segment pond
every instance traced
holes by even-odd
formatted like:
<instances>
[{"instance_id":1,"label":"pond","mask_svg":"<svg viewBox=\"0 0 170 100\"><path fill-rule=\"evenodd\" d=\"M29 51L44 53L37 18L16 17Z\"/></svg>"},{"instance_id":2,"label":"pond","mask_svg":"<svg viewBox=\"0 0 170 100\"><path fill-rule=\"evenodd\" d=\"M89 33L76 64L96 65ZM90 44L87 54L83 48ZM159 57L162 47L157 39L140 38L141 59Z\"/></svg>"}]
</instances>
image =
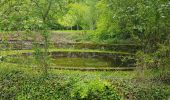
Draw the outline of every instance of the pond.
<instances>
[{"instance_id":1,"label":"pond","mask_svg":"<svg viewBox=\"0 0 170 100\"><path fill-rule=\"evenodd\" d=\"M50 67L74 67L91 68L101 68L118 67L134 67L134 63L135 63L134 59L127 58L130 56L117 54L98 53L91 52L93 53L87 52L52 52L48 58L47 62ZM35 60L35 55L30 53L26 53L26 54L19 55L15 55L6 57L4 61L9 63L13 63L18 64L25 66L29 65L33 66L37 66L38 63L36 59ZM39 60L43 60L41 58L41 56Z\"/></svg>"},{"instance_id":2,"label":"pond","mask_svg":"<svg viewBox=\"0 0 170 100\"><path fill-rule=\"evenodd\" d=\"M101 67L112 67L112 64L108 61L104 61L103 59L89 58L73 58L63 57L59 57L51 60L51 64L49 65L54 66L69 67L88 67L92 68L92 67L96 68Z\"/></svg>"}]
</instances>

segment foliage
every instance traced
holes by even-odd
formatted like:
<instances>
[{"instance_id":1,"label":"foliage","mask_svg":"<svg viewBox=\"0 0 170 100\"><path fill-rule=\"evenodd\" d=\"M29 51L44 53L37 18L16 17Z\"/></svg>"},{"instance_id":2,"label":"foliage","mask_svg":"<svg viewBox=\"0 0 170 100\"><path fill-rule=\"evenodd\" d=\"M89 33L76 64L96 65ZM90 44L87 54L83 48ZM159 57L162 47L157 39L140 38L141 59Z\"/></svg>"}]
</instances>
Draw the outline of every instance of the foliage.
<instances>
[{"instance_id":1,"label":"foliage","mask_svg":"<svg viewBox=\"0 0 170 100\"><path fill-rule=\"evenodd\" d=\"M138 80L134 81L124 80L118 80L120 81L115 81L114 80L113 85L117 85L116 86L122 95L124 99L128 99L139 100L137 99L144 100L156 100L154 99L158 100L167 99L167 97L169 94L166 88L167 87L165 87L161 85L157 86L158 85L149 82L145 83L144 84L141 80L140 83Z\"/></svg>"},{"instance_id":2,"label":"foliage","mask_svg":"<svg viewBox=\"0 0 170 100\"><path fill-rule=\"evenodd\" d=\"M102 0L98 2L98 7L100 14L98 19L97 28L97 36L103 40L110 39L108 38L115 39L123 39L134 38L138 42L152 44L156 42L160 42L161 38L167 39L166 37L168 34L168 26L169 26L167 22L169 17L168 12L169 14L169 2L166 0L156 0L158 1L153 0L149 1L137 0L128 0L128 2L124 0Z\"/></svg>"},{"instance_id":3,"label":"foliage","mask_svg":"<svg viewBox=\"0 0 170 100\"><path fill-rule=\"evenodd\" d=\"M160 47L162 48L157 51L157 52L152 54L148 54L141 52L139 53L138 51L137 58L137 79L144 80L142 81L147 80L152 80L156 82L157 83L162 83L168 85L169 85L170 81L170 77L169 76L170 72L169 55L169 49L165 48L167 49Z\"/></svg>"},{"instance_id":4,"label":"foliage","mask_svg":"<svg viewBox=\"0 0 170 100\"><path fill-rule=\"evenodd\" d=\"M13 69L8 70L8 69L4 71L6 72L1 72L0 78L1 82L0 93L0 97L2 100L5 99L42 99L40 100L53 99L71 100L80 99L85 100L89 99L100 100L120 100L124 98L131 98L131 97L136 100L140 98L141 100L145 100L147 98L148 100L152 100L159 99L157 100L165 99L168 97L167 93L165 89L161 87L147 85L143 84L143 85L134 84L133 81L117 80L109 81L105 79L102 79L94 75L93 76L89 75L83 75L79 74L68 76L69 75L50 74L46 77L41 76L37 75L33 76L33 74L28 74L24 72L21 69L20 71Z\"/></svg>"}]
</instances>

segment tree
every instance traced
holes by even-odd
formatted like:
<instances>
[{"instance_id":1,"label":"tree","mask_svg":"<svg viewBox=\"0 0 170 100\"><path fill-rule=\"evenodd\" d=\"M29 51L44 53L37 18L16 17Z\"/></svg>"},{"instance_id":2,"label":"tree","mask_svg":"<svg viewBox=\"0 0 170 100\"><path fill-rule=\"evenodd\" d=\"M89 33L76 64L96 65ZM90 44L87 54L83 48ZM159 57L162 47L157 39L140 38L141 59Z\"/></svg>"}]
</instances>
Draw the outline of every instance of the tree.
<instances>
[{"instance_id":1,"label":"tree","mask_svg":"<svg viewBox=\"0 0 170 100\"><path fill-rule=\"evenodd\" d=\"M67 13L62 17L64 18L59 19L59 23L65 26L70 26L68 27L77 26L78 31L80 26L82 28L85 30L94 30L95 28L97 14L95 9L96 9L95 5L97 1L95 0L91 0L93 1L88 0L84 1L83 0L78 2L73 2L69 4L68 4L67 8L68 6L68 10Z\"/></svg>"},{"instance_id":2,"label":"tree","mask_svg":"<svg viewBox=\"0 0 170 100\"><path fill-rule=\"evenodd\" d=\"M44 40L44 51L43 58L42 62L39 63L43 63L44 70L44 74L47 75L48 73L48 66L47 62L48 58L48 45L49 39L48 41L49 36L49 32L50 28L48 25L49 24L51 20L55 20L57 19L56 15L62 12L58 12L56 11L61 11L62 4L62 0L56 0L58 1L54 0L31 0L30 4L32 5L32 10L31 14L33 18L37 18L39 19L41 23L36 24L40 27L38 27L34 30L38 30L41 34Z\"/></svg>"},{"instance_id":3,"label":"tree","mask_svg":"<svg viewBox=\"0 0 170 100\"><path fill-rule=\"evenodd\" d=\"M0 6L1 4L0 11L0 29L6 31L13 31L30 30L30 32L34 32L36 31L40 32L43 38L44 49L43 58L43 62L42 62L44 67L43 69L44 71L45 76L47 73L48 66L46 60L47 60L48 52L48 43L49 31L47 30L50 30L49 24L55 20L56 21L60 13L61 15L62 13L62 9L65 5L65 2L62 0L21 0L2 0L4 1L0 1Z\"/></svg>"},{"instance_id":4,"label":"tree","mask_svg":"<svg viewBox=\"0 0 170 100\"><path fill-rule=\"evenodd\" d=\"M131 39L135 38L138 42L143 43L151 43L147 45L149 45L153 44L157 41L161 42L162 40L161 38L165 38L168 34L169 26L168 21L169 23L169 4L168 0L118 0L102 0L97 3L98 12L99 16L97 20L97 36L102 40L113 39L113 40L117 38L120 40L121 39ZM167 40L168 39L163 39L163 40Z\"/></svg>"}]
</instances>

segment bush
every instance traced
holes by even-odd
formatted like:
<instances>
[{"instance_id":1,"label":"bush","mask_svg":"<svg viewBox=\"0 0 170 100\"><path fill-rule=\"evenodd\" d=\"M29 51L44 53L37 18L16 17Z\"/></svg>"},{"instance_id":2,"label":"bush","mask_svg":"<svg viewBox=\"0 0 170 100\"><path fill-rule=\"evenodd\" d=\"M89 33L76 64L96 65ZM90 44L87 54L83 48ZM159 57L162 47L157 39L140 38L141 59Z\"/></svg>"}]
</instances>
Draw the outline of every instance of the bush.
<instances>
[{"instance_id":1,"label":"bush","mask_svg":"<svg viewBox=\"0 0 170 100\"><path fill-rule=\"evenodd\" d=\"M120 100L120 97L116 89L115 88L110 86L110 85L111 84L106 81L102 80L98 78L92 79L94 78L87 77L85 77L89 79L86 79L80 80L74 84L73 84L71 92L71 96L76 99L94 100Z\"/></svg>"},{"instance_id":2,"label":"bush","mask_svg":"<svg viewBox=\"0 0 170 100\"><path fill-rule=\"evenodd\" d=\"M6 71L6 73L0 73L0 79L1 83L0 84L0 99L3 100L16 100L14 99L22 100L26 100L24 99L31 100L120 100L124 99L143 100L162 100L166 99L168 95L165 88L160 87L162 86L153 85L153 84L149 85L143 84L143 85L139 82L137 83L133 81L127 80L116 80L110 81L102 79L96 76L82 75L78 74L73 76L73 75L67 76L69 75L56 75L50 74L47 76L32 76L28 75L21 71L13 70L9 71Z\"/></svg>"},{"instance_id":3,"label":"bush","mask_svg":"<svg viewBox=\"0 0 170 100\"><path fill-rule=\"evenodd\" d=\"M111 83L116 87L117 87L117 91L118 89L121 95L122 93L122 97L125 99L136 100L166 100L169 94L166 88L163 86L159 84L155 84L151 82L144 83L133 80L114 80L116 81Z\"/></svg>"}]
</instances>

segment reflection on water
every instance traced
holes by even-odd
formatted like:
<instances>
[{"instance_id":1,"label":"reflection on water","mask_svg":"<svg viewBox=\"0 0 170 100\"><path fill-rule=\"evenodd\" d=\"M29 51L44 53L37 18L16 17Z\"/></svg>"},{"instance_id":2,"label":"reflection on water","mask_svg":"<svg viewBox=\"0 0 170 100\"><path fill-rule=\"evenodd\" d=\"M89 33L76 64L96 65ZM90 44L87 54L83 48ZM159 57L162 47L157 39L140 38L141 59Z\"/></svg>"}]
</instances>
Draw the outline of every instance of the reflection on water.
<instances>
[{"instance_id":1,"label":"reflection on water","mask_svg":"<svg viewBox=\"0 0 170 100\"><path fill-rule=\"evenodd\" d=\"M60 58L52 59L51 64L52 66L56 66L69 67L111 67L111 63L103 60L102 59L88 58L72 58L62 57L58 57Z\"/></svg>"},{"instance_id":2,"label":"reflection on water","mask_svg":"<svg viewBox=\"0 0 170 100\"><path fill-rule=\"evenodd\" d=\"M124 59L123 57L118 55L107 54L101 53L103 54L87 53L68 53L64 53L58 52L60 53L53 53L48 59L48 65L54 67L88 67L93 68L104 67L133 67L134 65L134 59L130 59L128 58ZM35 58L32 54L23 54L21 55L15 55L7 57L6 57L5 61L7 62L19 64L26 65L32 65L37 66L37 62ZM41 60L40 58L39 60Z\"/></svg>"}]
</instances>

